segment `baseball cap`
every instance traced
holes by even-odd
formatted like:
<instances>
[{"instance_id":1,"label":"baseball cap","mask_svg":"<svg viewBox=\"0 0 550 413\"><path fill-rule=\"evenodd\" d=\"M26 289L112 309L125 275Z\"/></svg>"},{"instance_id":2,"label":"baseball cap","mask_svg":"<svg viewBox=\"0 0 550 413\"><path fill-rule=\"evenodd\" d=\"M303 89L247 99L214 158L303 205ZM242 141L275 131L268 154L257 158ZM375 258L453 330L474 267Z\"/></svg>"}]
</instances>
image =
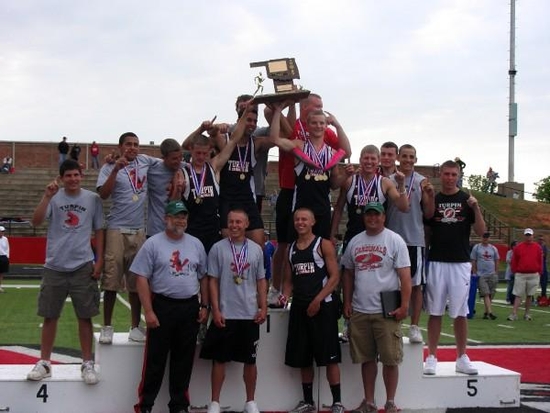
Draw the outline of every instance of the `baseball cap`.
<instances>
[{"instance_id":1,"label":"baseball cap","mask_svg":"<svg viewBox=\"0 0 550 413\"><path fill-rule=\"evenodd\" d=\"M369 210L373 210L379 213L385 213L385 211L383 205L379 202L374 201L366 204L363 209L363 213L365 213L369 211Z\"/></svg>"},{"instance_id":2,"label":"baseball cap","mask_svg":"<svg viewBox=\"0 0 550 413\"><path fill-rule=\"evenodd\" d=\"M165 208L165 213L169 215L175 215L181 212L189 213L188 212L188 210L185 205L182 201L170 201Z\"/></svg>"},{"instance_id":3,"label":"baseball cap","mask_svg":"<svg viewBox=\"0 0 550 413\"><path fill-rule=\"evenodd\" d=\"M534 233L534 231L530 228L526 228L524 231L524 235L533 235Z\"/></svg>"},{"instance_id":4,"label":"baseball cap","mask_svg":"<svg viewBox=\"0 0 550 413\"><path fill-rule=\"evenodd\" d=\"M4 226L0 226L0 232L4 232L5 231L5 227Z\"/></svg>"},{"instance_id":5,"label":"baseball cap","mask_svg":"<svg viewBox=\"0 0 550 413\"><path fill-rule=\"evenodd\" d=\"M486 233L483 233L482 237L484 238L488 238L490 237L490 233L488 232L484 232Z\"/></svg>"}]
</instances>

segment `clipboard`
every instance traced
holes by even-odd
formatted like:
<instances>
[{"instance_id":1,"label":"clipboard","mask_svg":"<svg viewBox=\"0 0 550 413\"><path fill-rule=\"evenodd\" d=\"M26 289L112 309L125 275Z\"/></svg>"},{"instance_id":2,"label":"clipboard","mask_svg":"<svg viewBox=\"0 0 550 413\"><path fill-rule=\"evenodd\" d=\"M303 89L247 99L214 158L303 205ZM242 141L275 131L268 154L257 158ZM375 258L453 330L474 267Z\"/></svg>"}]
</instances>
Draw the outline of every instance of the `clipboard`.
<instances>
[{"instance_id":1,"label":"clipboard","mask_svg":"<svg viewBox=\"0 0 550 413\"><path fill-rule=\"evenodd\" d=\"M380 292L380 294L383 316L386 318L394 318L394 316L388 314L394 311L401 306L401 290L393 290L391 291L384 291Z\"/></svg>"}]
</instances>

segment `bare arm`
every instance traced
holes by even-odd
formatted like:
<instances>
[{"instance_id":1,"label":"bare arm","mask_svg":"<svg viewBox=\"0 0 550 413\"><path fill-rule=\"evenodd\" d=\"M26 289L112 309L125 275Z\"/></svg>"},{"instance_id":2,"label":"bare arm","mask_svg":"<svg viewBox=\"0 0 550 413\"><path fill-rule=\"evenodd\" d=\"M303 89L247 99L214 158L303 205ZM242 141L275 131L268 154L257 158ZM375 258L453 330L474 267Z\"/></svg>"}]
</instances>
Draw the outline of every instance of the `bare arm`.
<instances>
[{"instance_id":1,"label":"bare arm","mask_svg":"<svg viewBox=\"0 0 550 413\"><path fill-rule=\"evenodd\" d=\"M328 276L328 281L309 305L306 313L311 317L318 313L322 301L335 290L338 285L340 280L340 276L337 261L336 253L334 245L328 240L322 238L321 243L321 249L325 264L327 268Z\"/></svg>"},{"instance_id":2,"label":"bare arm","mask_svg":"<svg viewBox=\"0 0 550 413\"><path fill-rule=\"evenodd\" d=\"M411 276L410 267L405 267L401 268L397 268L396 270L400 280L401 302L401 306L390 314L394 316L399 321L404 319L408 316L408 312L412 287L411 286Z\"/></svg>"},{"instance_id":3,"label":"bare arm","mask_svg":"<svg viewBox=\"0 0 550 413\"><path fill-rule=\"evenodd\" d=\"M98 193L102 199L108 199L111 195L114 188L116 184L116 179L117 175L121 169L125 168L128 164L127 158L123 156L118 158L115 163L113 168L107 180L103 184L102 186L98 188Z\"/></svg>"},{"instance_id":4,"label":"bare arm","mask_svg":"<svg viewBox=\"0 0 550 413\"><path fill-rule=\"evenodd\" d=\"M104 261L104 255L105 233L105 229L96 229L94 238L95 240L96 257L96 261L94 267L94 271L93 276L95 279L99 279L101 275L103 269Z\"/></svg>"},{"instance_id":5,"label":"bare arm","mask_svg":"<svg viewBox=\"0 0 550 413\"><path fill-rule=\"evenodd\" d=\"M151 292L148 279L135 273L136 277L136 286L137 290L143 309L146 322L147 328L156 328L160 326L158 318L153 310L152 305Z\"/></svg>"},{"instance_id":6,"label":"bare arm","mask_svg":"<svg viewBox=\"0 0 550 413\"><path fill-rule=\"evenodd\" d=\"M481 237L486 230L486 224L483 217L480 207L476 198L474 198L471 193L467 201L468 205L473 209L475 217L475 222L473 226L474 231L477 235Z\"/></svg>"},{"instance_id":7,"label":"bare arm","mask_svg":"<svg viewBox=\"0 0 550 413\"><path fill-rule=\"evenodd\" d=\"M52 197L57 193L59 189L59 185L56 179L46 186L45 192L41 200L33 212L32 223L34 227L41 225L44 221L46 216L47 209Z\"/></svg>"},{"instance_id":8,"label":"bare arm","mask_svg":"<svg viewBox=\"0 0 550 413\"><path fill-rule=\"evenodd\" d=\"M259 309L255 317L254 321L258 324L262 324L266 320L267 314L267 280L264 278L257 280L257 293L258 307Z\"/></svg>"},{"instance_id":9,"label":"bare arm","mask_svg":"<svg viewBox=\"0 0 550 413\"><path fill-rule=\"evenodd\" d=\"M343 313L345 318L349 319L352 314L352 301L354 289L354 270L345 268L342 282L343 298Z\"/></svg>"},{"instance_id":10,"label":"bare arm","mask_svg":"<svg viewBox=\"0 0 550 413\"><path fill-rule=\"evenodd\" d=\"M200 300L201 306L198 319L197 321L202 324L206 323L208 320L209 311L210 305L210 301L208 287L208 278L206 275L199 281L200 285Z\"/></svg>"},{"instance_id":11,"label":"bare arm","mask_svg":"<svg viewBox=\"0 0 550 413\"><path fill-rule=\"evenodd\" d=\"M409 203L403 179L400 184L398 179L398 187L397 188L389 178L383 176L382 181L382 187L388 198L390 198L401 212L407 212L410 207ZM397 179L397 174L404 175L398 171L396 174L396 181Z\"/></svg>"},{"instance_id":12,"label":"bare arm","mask_svg":"<svg viewBox=\"0 0 550 413\"><path fill-rule=\"evenodd\" d=\"M423 215L424 219L428 220L432 218L435 212L435 192L433 186L427 178L421 182L422 198L421 200L422 204Z\"/></svg>"},{"instance_id":13,"label":"bare arm","mask_svg":"<svg viewBox=\"0 0 550 413\"><path fill-rule=\"evenodd\" d=\"M208 275L208 288L210 299L210 305L211 305L213 321L217 327L225 327L225 318L221 312L219 304L219 279Z\"/></svg>"},{"instance_id":14,"label":"bare arm","mask_svg":"<svg viewBox=\"0 0 550 413\"><path fill-rule=\"evenodd\" d=\"M341 186L338 198L333 211L331 223L331 230L330 235L332 240L335 240L335 237L338 232L338 228L341 221L344 208L346 201L346 193L351 181L351 178L348 178L345 183L345 184Z\"/></svg>"},{"instance_id":15,"label":"bare arm","mask_svg":"<svg viewBox=\"0 0 550 413\"><path fill-rule=\"evenodd\" d=\"M334 115L326 111L324 111L328 114L327 123L330 125L335 126L337 134L340 147L342 149L346 152L346 158L350 158L352 153L351 146L347 135L339 122Z\"/></svg>"}]
</instances>

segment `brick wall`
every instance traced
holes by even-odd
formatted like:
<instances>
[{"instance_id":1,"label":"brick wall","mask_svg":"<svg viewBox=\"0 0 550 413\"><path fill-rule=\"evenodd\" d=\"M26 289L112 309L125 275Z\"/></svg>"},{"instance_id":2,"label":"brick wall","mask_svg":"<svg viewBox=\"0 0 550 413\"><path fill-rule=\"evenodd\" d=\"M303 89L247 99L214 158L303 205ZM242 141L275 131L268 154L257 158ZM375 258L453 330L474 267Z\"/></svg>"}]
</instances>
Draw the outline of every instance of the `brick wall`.
<instances>
[{"instance_id":1,"label":"brick wall","mask_svg":"<svg viewBox=\"0 0 550 413\"><path fill-rule=\"evenodd\" d=\"M57 148L58 142L18 142L0 141L0 162L6 155L10 155L14 160L14 167L17 171L18 168L57 168L59 155ZM91 168L91 160L90 149L91 143L79 143L81 150L79 161L87 168ZM117 144L103 144L99 143L100 149L99 159L101 165L106 155L119 148ZM158 145L142 145L139 152L154 156L160 156L160 151ZM73 143L69 142L70 146Z\"/></svg>"}]
</instances>

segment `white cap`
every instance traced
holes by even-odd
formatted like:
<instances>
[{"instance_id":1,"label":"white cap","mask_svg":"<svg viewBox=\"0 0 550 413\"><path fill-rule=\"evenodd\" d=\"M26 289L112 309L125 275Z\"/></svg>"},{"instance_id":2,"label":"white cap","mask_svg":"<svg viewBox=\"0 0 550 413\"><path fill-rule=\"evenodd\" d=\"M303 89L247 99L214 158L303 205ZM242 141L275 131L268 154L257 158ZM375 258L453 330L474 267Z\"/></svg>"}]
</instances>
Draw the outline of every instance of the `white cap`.
<instances>
[{"instance_id":1,"label":"white cap","mask_svg":"<svg viewBox=\"0 0 550 413\"><path fill-rule=\"evenodd\" d=\"M4 232L5 231L5 227L4 226L0 226L0 232Z\"/></svg>"},{"instance_id":2,"label":"white cap","mask_svg":"<svg viewBox=\"0 0 550 413\"><path fill-rule=\"evenodd\" d=\"M533 235L534 233L534 231L530 228L526 228L524 231L524 235Z\"/></svg>"}]
</instances>

